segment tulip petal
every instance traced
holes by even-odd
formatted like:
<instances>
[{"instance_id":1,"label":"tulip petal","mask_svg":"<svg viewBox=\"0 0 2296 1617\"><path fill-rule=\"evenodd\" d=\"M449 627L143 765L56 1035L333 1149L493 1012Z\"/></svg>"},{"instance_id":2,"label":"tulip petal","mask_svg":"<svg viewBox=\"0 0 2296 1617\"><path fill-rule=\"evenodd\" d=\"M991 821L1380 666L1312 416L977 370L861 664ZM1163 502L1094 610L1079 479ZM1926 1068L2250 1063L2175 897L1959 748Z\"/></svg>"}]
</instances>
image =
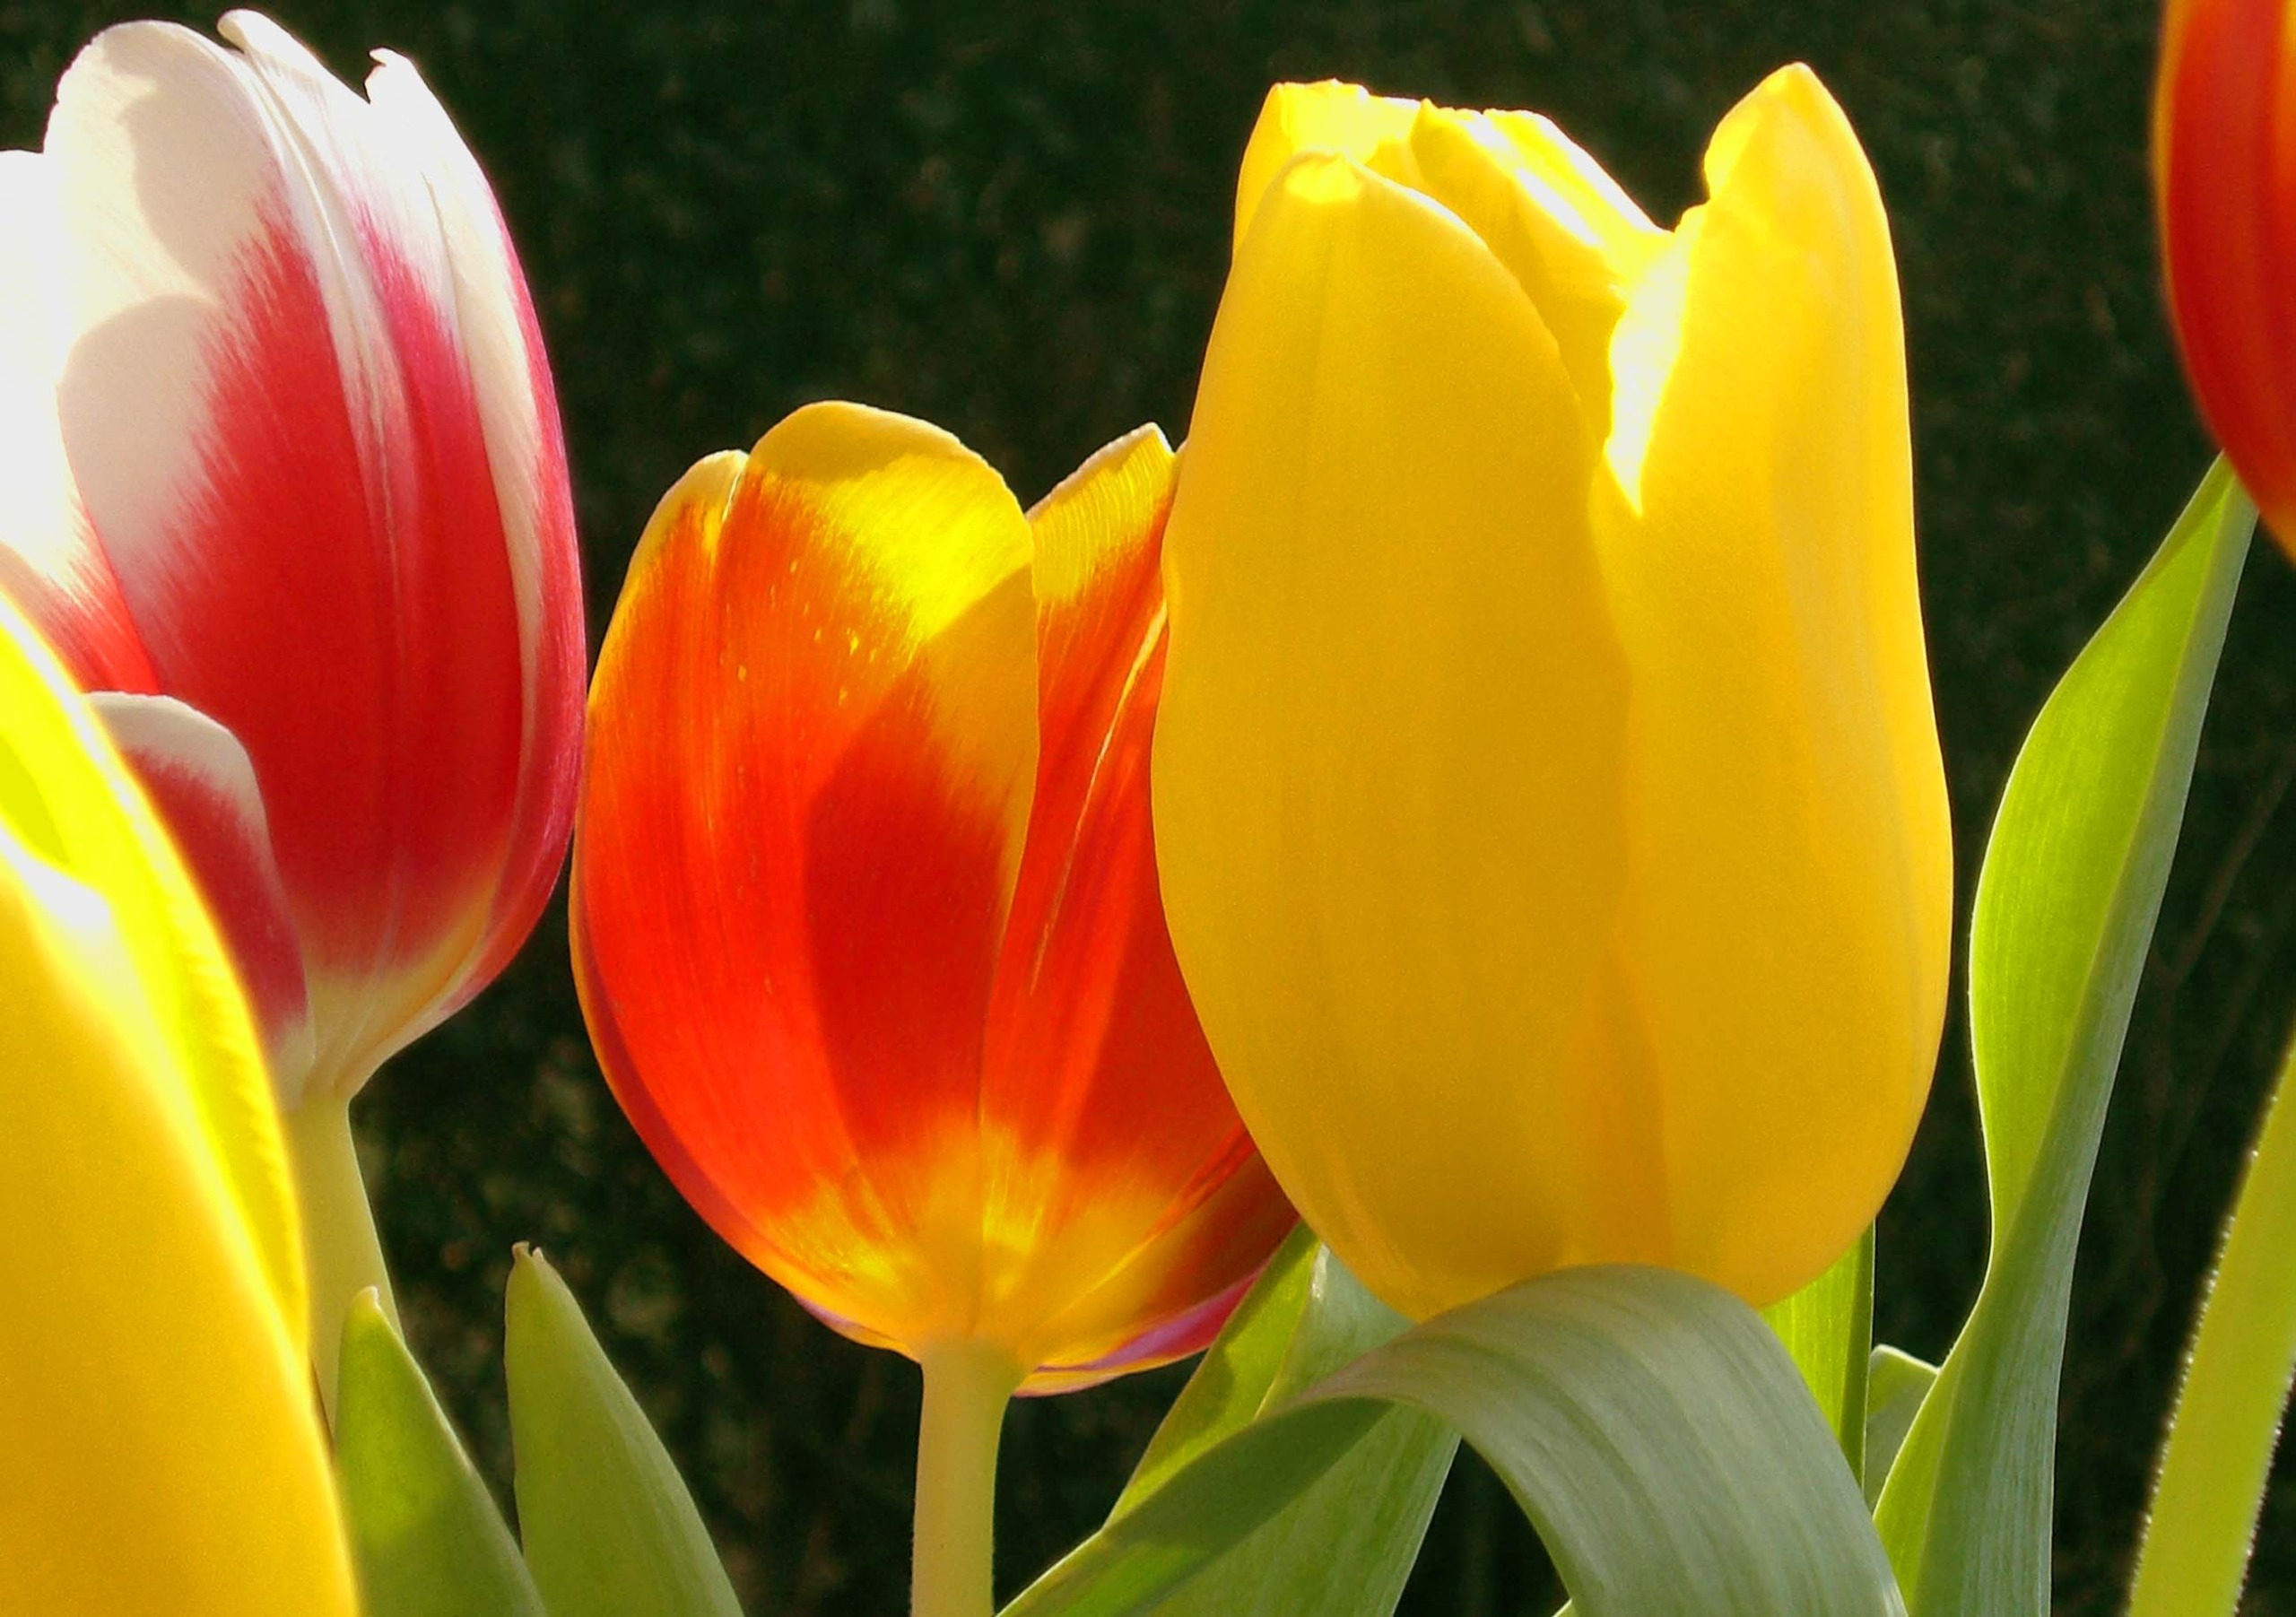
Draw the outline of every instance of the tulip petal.
<instances>
[{"instance_id":1,"label":"tulip petal","mask_svg":"<svg viewBox=\"0 0 2296 1617\"><path fill-rule=\"evenodd\" d=\"M1610 338L1632 285L1662 251L1667 240L1553 126L1528 115L1481 115L1422 106L1409 135L1416 187L1456 213L1515 275L1551 330L1586 413L1593 439L1600 442L1610 430ZM1512 130L1500 126L1500 116L1515 119Z\"/></svg>"},{"instance_id":2,"label":"tulip petal","mask_svg":"<svg viewBox=\"0 0 2296 1617\"><path fill-rule=\"evenodd\" d=\"M1029 809L1035 750L1035 670L1025 517L995 472L936 428L856 405L800 410L742 457L705 460L665 498L634 560L594 683L574 888L576 965L586 1013L616 1093L680 1187L735 1247L828 1316L913 1343L961 1332L979 1296L979 1035Z\"/></svg>"},{"instance_id":3,"label":"tulip petal","mask_svg":"<svg viewBox=\"0 0 2296 1617\"><path fill-rule=\"evenodd\" d=\"M1164 1360L1196 1349L1207 1335L1164 1340L1156 1326L1248 1280L1292 1221L1230 1102L1178 972L1158 895L1149 813L1148 752L1163 665L1164 618L1159 566L1174 458L1161 433L1150 426L1108 445L1031 511L1037 620L1039 753L1031 824L988 1011L979 1113L987 1165L983 1317L996 1320L1022 1363L1097 1361L1144 1334Z\"/></svg>"},{"instance_id":4,"label":"tulip petal","mask_svg":"<svg viewBox=\"0 0 2296 1617\"><path fill-rule=\"evenodd\" d=\"M1612 602L1634 674L1630 725L1629 886L1620 940L1661 1095L1675 1263L1764 1305L1819 1272L1870 1221L1904 1157L1934 1064L1944 1000L1950 917L1950 832L1921 633L1914 566L1903 337L1887 227L1872 175L1841 113L1806 68L1777 73L1724 120L1708 156L1711 203L1686 217L1668 256L1639 288L1614 340L1617 421L1596 505Z\"/></svg>"},{"instance_id":5,"label":"tulip petal","mask_svg":"<svg viewBox=\"0 0 2296 1617\"><path fill-rule=\"evenodd\" d=\"M170 831L227 946L263 1034L274 1086L283 1108L298 1105L313 1053L304 970L253 769L237 739L213 720L170 697L104 693L94 694L91 702Z\"/></svg>"},{"instance_id":6,"label":"tulip petal","mask_svg":"<svg viewBox=\"0 0 2296 1617\"><path fill-rule=\"evenodd\" d=\"M462 355L439 224L426 188L370 113L283 36L239 17L244 59L168 24L129 24L100 35L64 76L46 150L62 168L74 340L60 396L65 449L163 688L229 727L254 761L308 961L321 1068L346 1085L442 1013L484 930L521 761L520 622L479 408Z\"/></svg>"},{"instance_id":7,"label":"tulip petal","mask_svg":"<svg viewBox=\"0 0 2296 1617\"><path fill-rule=\"evenodd\" d=\"M2284 8L2227 0L2172 0L2164 26L2153 127L2163 264L2176 332L2202 412L2285 548L2296 544L2296 301L2288 295L2288 268L2296 252L2296 96L2289 92L2292 57L2291 23Z\"/></svg>"},{"instance_id":8,"label":"tulip petal","mask_svg":"<svg viewBox=\"0 0 2296 1617\"><path fill-rule=\"evenodd\" d=\"M1215 326L1165 548L1171 644L1154 759L1154 829L1170 933L1222 1071L1269 1165L1308 1221L1383 1300L1421 1316L1556 1262L1551 1169L1573 1147L1556 1127L1561 1100L1526 1075L1557 1065L1605 947L1620 886L1624 672L1591 545L1586 493L1594 453L1552 340L1517 282L1452 213L1344 160L1310 155L1274 182L1236 265ZM1426 1122L1470 1108L1486 1122L1467 1135Z\"/></svg>"},{"instance_id":9,"label":"tulip petal","mask_svg":"<svg viewBox=\"0 0 2296 1617\"><path fill-rule=\"evenodd\" d=\"M300 1348L305 1300L294 1202L258 1046L239 987L191 883L91 711L13 607L0 600L0 824L30 853L69 879L100 888L176 1070L184 1074L196 1116L257 1248L279 1308Z\"/></svg>"},{"instance_id":10,"label":"tulip petal","mask_svg":"<svg viewBox=\"0 0 2296 1617\"><path fill-rule=\"evenodd\" d=\"M171 1612L196 1617L348 1617L356 1608L307 1378L294 1213L251 1024L189 883L91 714L14 612L0 604L0 979L12 987L0 1048L0 1118L11 1169L0 1178L0 1609L26 1612Z\"/></svg>"},{"instance_id":11,"label":"tulip petal","mask_svg":"<svg viewBox=\"0 0 2296 1617\"><path fill-rule=\"evenodd\" d=\"M453 279L451 307L459 313L458 347L467 363L508 546L523 675L522 769L507 842L516 864L503 874L485 950L467 969L465 991L439 1009L442 1015L498 973L526 936L555 882L573 813L587 671L579 565L562 432L539 324L493 195L476 162L411 62L380 51L368 86L373 106L394 139L404 143L430 185Z\"/></svg>"},{"instance_id":12,"label":"tulip petal","mask_svg":"<svg viewBox=\"0 0 2296 1617\"><path fill-rule=\"evenodd\" d=\"M57 388L65 363L59 271L61 224L54 164L39 153L0 151L0 215L12 224L0 237L0 584L35 621L83 688L151 689L152 674L118 586L83 509L69 470L57 414Z\"/></svg>"},{"instance_id":13,"label":"tulip petal","mask_svg":"<svg viewBox=\"0 0 2296 1617\"><path fill-rule=\"evenodd\" d=\"M1404 149L1421 103L1408 99L1374 96L1359 85L1335 81L1308 83L1283 83L1272 86L1248 141L1239 170L1233 241L1239 252L1269 187L1294 159L1308 152L1321 152L1349 158L1372 168L1382 148Z\"/></svg>"}]
</instances>

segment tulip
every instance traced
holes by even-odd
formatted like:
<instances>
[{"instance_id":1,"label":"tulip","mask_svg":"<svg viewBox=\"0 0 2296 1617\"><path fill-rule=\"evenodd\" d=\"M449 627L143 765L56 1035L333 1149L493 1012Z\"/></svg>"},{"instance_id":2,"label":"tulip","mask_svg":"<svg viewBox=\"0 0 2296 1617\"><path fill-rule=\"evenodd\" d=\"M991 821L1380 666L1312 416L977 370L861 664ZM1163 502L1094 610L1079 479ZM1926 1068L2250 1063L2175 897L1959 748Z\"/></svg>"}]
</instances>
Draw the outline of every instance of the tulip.
<instances>
[{"instance_id":1,"label":"tulip","mask_svg":"<svg viewBox=\"0 0 2296 1617\"><path fill-rule=\"evenodd\" d=\"M2289 17L2281 0L2171 0L2166 13L2154 104L2154 162L2162 254L2173 325L2201 413L2284 548L2296 547L2296 161L2291 157L2296 108L2287 74Z\"/></svg>"},{"instance_id":2,"label":"tulip","mask_svg":"<svg viewBox=\"0 0 2296 1617\"><path fill-rule=\"evenodd\" d=\"M309 1398L296 1214L255 1025L219 941L169 842L85 702L22 618L0 598L0 1611L95 1617L166 1612L189 1617L349 1617L357 1610L323 1441Z\"/></svg>"},{"instance_id":3,"label":"tulip","mask_svg":"<svg viewBox=\"0 0 2296 1617\"><path fill-rule=\"evenodd\" d=\"M1081 1386L1201 1348L1292 1222L1224 1093L1173 963L1154 883L1145 763L1164 641L1157 556L1173 456L1152 427L1110 444L1026 517L993 470L935 427L846 404L801 409L755 447L700 461L663 500L639 548L603 648L592 694L570 897L576 982L604 1073L640 1135L688 1198L730 1243L841 1333L918 1359L926 1377L918 1526L920 1612L952 1580L987 1604L986 1478L1006 1395ZM963 1571L927 1568L946 1539Z\"/></svg>"},{"instance_id":4,"label":"tulip","mask_svg":"<svg viewBox=\"0 0 2296 1617\"><path fill-rule=\"evenodd\" d=\"M1766 1305L1819 1274L1868 1224L1904 1160L1933 1069L1947 985L1950 830L1916 596L1904 350L1889 238L1873 177L1842 114L1798 66L1774 74L1721 122L1704 161L1710 200L1664 232L1549 121L1520 112L1458 112L1326 83L1274 91L1242 165L1234 263L1215 321L1165 546L1170 660L1153 748L1153 812L1162 891L1183 974L1240 1114L1300 1214L1378 1296L1418 1318L1565 1265L1626 1261L1675 1266Z\"/></svg>"},{"instance_id":5,"label":"tulip","mask_svg":"<svg viewBox=\"0 0 2296 1617\"><path fill-rule=\"evenodd\" d=\"M0 501L0 569L100 704L199 878L261 1013L309 1204L322 1364L332 1369L334 1315L382 1273L348 1132L346 1105L382 1060L466 1002L509 961L549 895L571 822L584 656L580 595L562 445L535 320L499 213L479 170L410 64L381 52L363 100L264 18L234 12L222 23L233 52L172 24L131 23L100 34L63 76L42 152L5 153L0 194L13 231L0 252L0 409L22 470Z\"/></svg>"}]
</instances>

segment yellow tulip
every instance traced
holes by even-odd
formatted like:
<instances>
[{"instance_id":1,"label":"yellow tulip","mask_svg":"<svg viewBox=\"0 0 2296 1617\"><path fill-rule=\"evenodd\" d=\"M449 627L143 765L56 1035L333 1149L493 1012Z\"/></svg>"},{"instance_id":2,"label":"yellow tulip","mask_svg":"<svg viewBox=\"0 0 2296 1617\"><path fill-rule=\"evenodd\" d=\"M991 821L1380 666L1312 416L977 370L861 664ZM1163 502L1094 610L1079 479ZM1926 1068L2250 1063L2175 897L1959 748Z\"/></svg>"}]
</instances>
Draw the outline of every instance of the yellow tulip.
<instances>
[{"instance_id":1,"label":"yellow tulip","mask_svg":"<svg viewBox=\"0 0 2296 1617\"><path fill-rule=\"evenodd\" d=\"M257 1033L239 983L178 859L85 703L14 608L0 599L0 1612L100 1617L334 1617L357 1609L305 1360L304 1300L294 1203Z\"/></svg>"},{"instance_id":2,"label":"yellow tulip","mask_svg":"<svg viewBox=\"0 0 2296 1617\"><path fill-rule=\"evenodd\" d=\"M1165 543L1170 661L1154 745L1152 804L1163 898L1182 970L1239 1110L1284 1190L1326 1242L1389 1304L1419 1317L1554 1268L1609 1260L1671 1265L1765 1305L1819 1274L1869 1222L1900 1167L1930 1082L1947 987L1950 831L1916 592L1902 325L1886 222L1870 170L1841 111L1804 67L1768 79L1720 124L1704 161L1710 199L1665 232L1546 119L1374 98L1347 84L1279 86L1243 161L1234 263L1213 331Z\"/></svg>"}]
</instances>

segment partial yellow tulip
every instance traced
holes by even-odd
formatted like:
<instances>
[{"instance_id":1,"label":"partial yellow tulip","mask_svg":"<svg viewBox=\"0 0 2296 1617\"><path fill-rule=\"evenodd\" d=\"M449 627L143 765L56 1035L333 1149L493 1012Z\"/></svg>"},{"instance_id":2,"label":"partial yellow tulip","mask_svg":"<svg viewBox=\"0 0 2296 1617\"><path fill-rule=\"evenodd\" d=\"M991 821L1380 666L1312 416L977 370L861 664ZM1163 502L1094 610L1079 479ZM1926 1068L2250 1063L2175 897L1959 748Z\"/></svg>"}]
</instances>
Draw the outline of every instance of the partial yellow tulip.
<instances>
[{"instance_id":1,"label":"partial yellow tulip","mask_svg":"<svg viewBox=\"0 0 2296 1617\"><path fill-rule=\"evenodd\" d=\"M294 1202L256 1029L233 969L177 856L88 706L14 607L0 598L0 1612L100 1617L348 1617L357 1606L307 1367L303 1286Z\"/></svg>"},{"instance_id":2,"label":"partial yellow tulip","mask_svg":"<svg viewBox=\"0 0 2296 1617\"><path fill-rule=\"evenodd\" d=\"M1321 1237L1390 1305L1421 1317L1554 1268L1612 1260L1670 1265L1766 1305L1819 1274L1868 1224L1902 1164L1933 1072L1946 989L1951 907L1950 827L1916 591L1903 330L1887 227L1873 175L1842 113L1807 69L1789 66L1763 83L1719 125L1705 156L1709 200L1665 232L1545 118L1375 98L1349 84L1283 85L1272 93L1242 166L1235 259L1213 335L1165 543L1170 660L1154 744L1152 803L1162 893L1182 971L1240 1112L1282 1186Z\"/></svg>"}]
</instances>

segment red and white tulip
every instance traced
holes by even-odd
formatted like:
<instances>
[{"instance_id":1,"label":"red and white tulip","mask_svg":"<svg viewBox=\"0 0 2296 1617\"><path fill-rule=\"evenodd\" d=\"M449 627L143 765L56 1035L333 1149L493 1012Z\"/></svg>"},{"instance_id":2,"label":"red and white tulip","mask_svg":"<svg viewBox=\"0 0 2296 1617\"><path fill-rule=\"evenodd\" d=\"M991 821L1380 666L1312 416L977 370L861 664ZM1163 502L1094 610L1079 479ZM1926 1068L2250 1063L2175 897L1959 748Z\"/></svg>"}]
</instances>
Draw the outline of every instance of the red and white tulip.
<instances>
[{"instance_id":1,"label":"red and white tulip","mask_svg":"<svg viewBox=\"0 0 2296 1617\"><path fill-rule=\"evenodd\" d=\"M89 691L180 847L262 1021L305 1209L314 1361L329 1396L341 1312L362 1287L388 1288L348 1126L347 1103L385 1059L461 1006L498 973L530 931L553 884L570 832L583 713L585 628L563 443L535 316L500 213L474 161L411 64L381 52L362 100L268 20L243 11L222 18L227 48L174 24L132 22L98 35L63 75L41 152L0 153L0 576Z\"/></svg>"},{"instance_id":2,"label":"red and white tulip","mask_svg":"<svg viewBox=\"0 0 2296 1617\"><path fill-rule=\"evenodd\" d=\"M556 876L570 824L581 721L584 626L562 438L535 317L500 212L473 158L411 64L380 51L363 100L266 19L234 12L221 23L229 49L176 25L133 22L100 34L64 74L41 152L0 153L0 211L23 225L0 240L0 414L12 474L0 489L0 574L100 701L204 885L265 1021L283 1103L351 1096L385 1058L460 1006L499 971L530 930Z\"/></svg>"}]
</instances>

